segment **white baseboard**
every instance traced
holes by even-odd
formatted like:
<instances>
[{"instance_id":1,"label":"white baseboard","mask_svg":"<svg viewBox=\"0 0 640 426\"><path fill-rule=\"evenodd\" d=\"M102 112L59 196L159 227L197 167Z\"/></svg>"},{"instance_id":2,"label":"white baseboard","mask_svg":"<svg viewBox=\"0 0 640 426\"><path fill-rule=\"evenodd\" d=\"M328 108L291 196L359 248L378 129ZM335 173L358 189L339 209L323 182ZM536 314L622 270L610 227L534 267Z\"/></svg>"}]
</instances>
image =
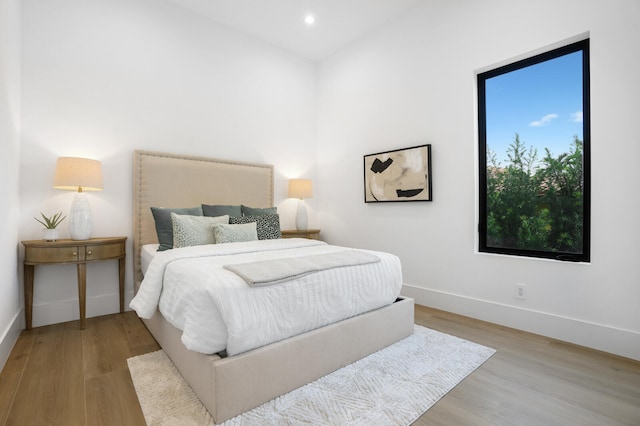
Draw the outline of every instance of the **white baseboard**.
<instances>
[{"instance_id":1,"label":"white baseboard","mask_svg":"<svg viewBox=\"0 0 640 426\"><path fill-rule=\"evenodd\" d=\"M0 339L0 370L3 369L14 346L23 328L23 311L21 308L14 317L9 325L4 332Z\"/></svg>"},{"instance_id":2,"label":"white baseboard","mask_svg":"<svg viewBox=\"0 0 640 426\"><path fill-rule=\"evenodd\" d=\"M430 307L517 329L572 343L640 361L640 333L632 331L543 312L493 302L415 286L403 284L402 295L414 298L416 304Z\"/></svg>"}]
</instances>

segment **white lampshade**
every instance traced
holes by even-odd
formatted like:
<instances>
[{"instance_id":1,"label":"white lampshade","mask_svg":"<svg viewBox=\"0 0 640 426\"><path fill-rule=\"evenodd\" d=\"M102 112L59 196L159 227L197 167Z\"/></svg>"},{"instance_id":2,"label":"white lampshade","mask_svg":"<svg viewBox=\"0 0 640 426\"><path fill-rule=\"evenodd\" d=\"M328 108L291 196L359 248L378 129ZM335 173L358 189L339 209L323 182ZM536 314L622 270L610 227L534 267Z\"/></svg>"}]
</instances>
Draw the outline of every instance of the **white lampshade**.
<instances>
[{"instance_id":1,"label":"white lampshade","mask_svg":"<svg viewBox=\"0 0 640 426\"><path fill-rule=\"evenodd\" d=\"M299 198L296 214L295 223L297 230L306 230L308 227L308 219L306 206L303 199L312 197L312 181L309 179L293 179L289 181L288 196L290 198Z\"/></svg>"},{"instance_id":2,"label":"white lampshade","mask_svg":"<svg viewBox=\"0 0 640 426\"><path fill-rule=\"evenodd\" d=\"M103 181L100 161L90 159L74 157L59 157L57 161L54 179L53 187L57 189L71 190L80 192L87 191L98 191L103 189Z\"/></svg>"},{"instance_id":3,"label":"white lampshade","mask_svg":"<svg viewBox=\"0 0 640 426\"><path fill-rule=\"evenodd\" d=\"M301 199L306 198L312 198L312 181L309 179L292 179L289 181L288 194L288 198L297 198Z\"/></svg>"},{"instance_id":4,"label":"white lampshade","mask_svg":"<svg viewBox=\"0 0 640 426\"><path fill-rule=\"evenodd\" d=\"M54 178L53 188L60 189L77 191L68 216L69 218L68 226L71 239L78 240L85 240L91 238L92 223L90 206L86 195L83 191L99 191L103 189L103 181L101 167L101 163L96 160L74 157L59 157L57 163Z\"/></svg>"}]
</instances>

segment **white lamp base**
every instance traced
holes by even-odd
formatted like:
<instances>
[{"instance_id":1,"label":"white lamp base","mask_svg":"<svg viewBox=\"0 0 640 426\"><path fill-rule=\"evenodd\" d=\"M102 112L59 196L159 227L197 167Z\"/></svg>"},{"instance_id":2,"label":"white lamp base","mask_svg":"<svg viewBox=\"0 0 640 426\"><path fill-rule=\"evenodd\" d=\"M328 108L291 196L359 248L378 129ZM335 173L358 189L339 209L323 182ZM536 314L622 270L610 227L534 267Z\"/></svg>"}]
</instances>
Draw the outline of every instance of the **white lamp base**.
<instances>
[{"instance_id":1,"label":"white lamp base","mask_svg":"<svg viewBox=\"0 0 640 426\"><path fill-rule=\"evenodd\" d=\"M308 224L307 209L303 199L299 199L296 213L295 224L297 230L307 230Z\"/></svg>"},{"instance_id":2,"label":"white lamp base","mask_svg":"<svg viewBox=\"0 0 640 426\"><path fill-rule=\"evenodd\" d=\"M75 196L69 214L69 219L68 226L71 239L76 240L86 240L91 237L92 227L92 223L90 206L86 194L79 192L75 194Z\"/></svg>"}]
</instances>

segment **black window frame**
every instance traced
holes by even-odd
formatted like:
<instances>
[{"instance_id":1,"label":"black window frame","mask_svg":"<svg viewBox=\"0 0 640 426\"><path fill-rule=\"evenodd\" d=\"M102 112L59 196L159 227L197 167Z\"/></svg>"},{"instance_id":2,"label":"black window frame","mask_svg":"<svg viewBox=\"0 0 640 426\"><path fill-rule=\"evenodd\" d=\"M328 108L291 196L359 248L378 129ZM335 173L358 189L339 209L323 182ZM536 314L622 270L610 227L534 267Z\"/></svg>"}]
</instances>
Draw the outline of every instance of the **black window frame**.
<instances>
[{"instance_id":1,"label":"black window frame","mask_svg":"<svg viewBox=\"0 0 640 426\"><path fill-rule=\"evenodd\" d=\"M479 252L579 262L590 262L591 211L591 150L590 127L590 100L589 39L587 38L519 61L477 74L479 161L479 221L478 225L479 239ZM543 251L513 248L495 247L487 246L487 150L486 117L486 88L485 84L488 79L573 53L582 51L583 132L583 245L582 253Z\"/></svg>"}]
</instances>

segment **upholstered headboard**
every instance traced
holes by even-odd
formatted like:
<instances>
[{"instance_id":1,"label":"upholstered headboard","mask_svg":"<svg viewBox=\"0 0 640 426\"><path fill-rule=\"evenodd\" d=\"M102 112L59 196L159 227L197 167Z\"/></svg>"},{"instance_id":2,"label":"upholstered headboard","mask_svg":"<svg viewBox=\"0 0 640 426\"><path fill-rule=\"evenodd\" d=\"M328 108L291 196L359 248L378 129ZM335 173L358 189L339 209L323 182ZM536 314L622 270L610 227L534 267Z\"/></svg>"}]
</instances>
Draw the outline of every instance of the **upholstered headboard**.
<instances>
[{"instance_id":1,"label":"upholstered headboard","mask_svg":"<svg viewBox=\"0 0 640 426\"><path fill-rule=\"evenodd\" d=\"M134 279L134 287L136 291L142 279L140 256L141 247L145 244L157 243L157 238L154 221L150 207L194 207L203 204L246 205L254 207L272 207L274 202L273 182L274 178L272 165L246 163L208 158L135 150L134 155L133 219Z\"/></svg>"}]
</instances>

